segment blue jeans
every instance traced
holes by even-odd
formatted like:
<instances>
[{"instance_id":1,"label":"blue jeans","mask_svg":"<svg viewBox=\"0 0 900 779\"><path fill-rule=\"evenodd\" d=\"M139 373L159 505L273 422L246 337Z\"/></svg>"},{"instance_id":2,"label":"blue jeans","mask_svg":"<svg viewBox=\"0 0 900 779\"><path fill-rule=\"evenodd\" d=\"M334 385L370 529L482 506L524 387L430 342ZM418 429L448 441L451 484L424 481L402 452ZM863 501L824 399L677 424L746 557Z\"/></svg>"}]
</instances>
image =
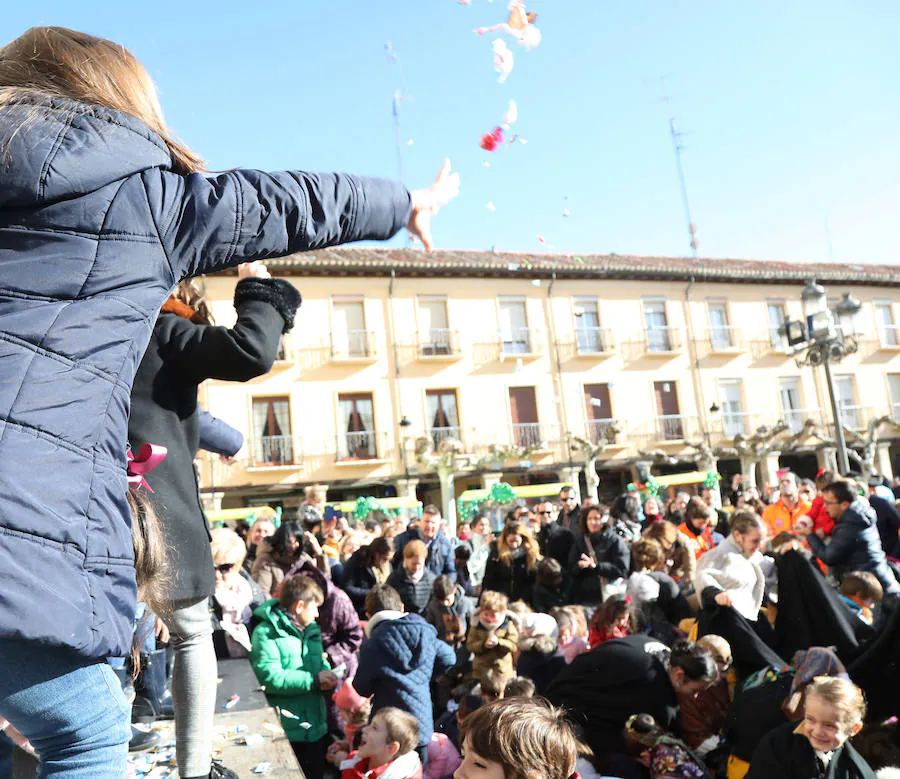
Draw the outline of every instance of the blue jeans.
<instances>
[{"instance_id":1,"label":"blue jeans","mask_svg":"<svg viewBox=\"0 0 900 779\"><path fill-rule=\"evenodd\" d=\"M125 776L128 745L131 735L129 707L115 674L107 663L82 657L69 650L20 640L0 639L0 712L31 742L41 759L40 778L59 777L66 779L120 779Z\"/></svg>"}]
</instances>

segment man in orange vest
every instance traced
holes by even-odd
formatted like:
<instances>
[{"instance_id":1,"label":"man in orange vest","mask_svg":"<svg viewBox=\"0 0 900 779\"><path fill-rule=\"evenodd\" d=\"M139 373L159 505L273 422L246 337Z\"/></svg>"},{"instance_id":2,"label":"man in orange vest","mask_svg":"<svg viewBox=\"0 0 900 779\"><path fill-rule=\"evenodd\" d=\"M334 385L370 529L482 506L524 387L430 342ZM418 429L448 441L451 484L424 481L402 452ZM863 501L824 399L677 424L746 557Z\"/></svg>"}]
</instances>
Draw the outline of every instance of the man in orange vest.
<instances>
[{"instance_id":1,"label":"man in orange vest","mask_svg":"<svg viewBox=\"0 0 900 779\"><path fill-rule=\"evenodd\" d=\"M811 508L811 502L804 496L799 495L798 486L795 474L788 472L782 474L779 483L779 499L764 509L763 519L768 529L768 535L771 539L782 532L792 532L797 519L808 514Z\"/></svg>"}]
</instances>

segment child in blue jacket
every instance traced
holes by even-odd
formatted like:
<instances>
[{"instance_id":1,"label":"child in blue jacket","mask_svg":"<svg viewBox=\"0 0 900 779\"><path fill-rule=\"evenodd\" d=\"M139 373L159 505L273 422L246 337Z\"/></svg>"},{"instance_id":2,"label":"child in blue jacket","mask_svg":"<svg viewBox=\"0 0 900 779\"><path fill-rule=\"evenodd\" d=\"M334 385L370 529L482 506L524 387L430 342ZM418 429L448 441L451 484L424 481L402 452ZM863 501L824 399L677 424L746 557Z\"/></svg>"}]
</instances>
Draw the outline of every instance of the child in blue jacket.
<instances>
[{"instance_id":1,"label":"child in blue jacket","mask_svg":"<svg viewBox=\"0 0 900 779\"><path fill-rule=\"evenodd\" d=\"M404 614L401 596L387 584L374 587L367 596L365 606L369 621L366 627L367 640L360 649L359 666L353 684L359 694L366 697L373 696L373 712L386 707L396 707L414 716L419 726L417 751L422 762L423 770L427 768L427 747L433 734L433 712L431 692L431 681L436 675L443 674L453 666L456 660L455 654L449 645L437 638L437 630L418 615Z\"/></svg>"}]
</instances>

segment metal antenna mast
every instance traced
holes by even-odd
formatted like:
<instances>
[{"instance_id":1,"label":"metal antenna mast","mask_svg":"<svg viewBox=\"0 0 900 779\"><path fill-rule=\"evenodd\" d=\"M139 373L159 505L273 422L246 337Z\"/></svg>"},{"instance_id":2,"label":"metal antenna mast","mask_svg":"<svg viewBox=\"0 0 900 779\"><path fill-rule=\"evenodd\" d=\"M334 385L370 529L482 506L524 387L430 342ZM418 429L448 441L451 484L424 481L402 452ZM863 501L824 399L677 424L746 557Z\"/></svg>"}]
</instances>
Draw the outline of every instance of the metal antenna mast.
<instances>
[{"instance_id":1,"label":"metal antenna mast","mask_svg":"<svg viewBox=\"0 0 900 779\"><path fill-rule=\"evenodd\" d=\"M663 98L668 110L668 121L675 159L684 213L690 240L692 255L696 259L698 255L697 250L698 246L696 226L692 219L688 194L682 160L682 153L684 147L681 141L684 134L677 130L676 124L669 97L666 88L665 79L662 79L664 93Z\"/></svg>"}]
</instances>

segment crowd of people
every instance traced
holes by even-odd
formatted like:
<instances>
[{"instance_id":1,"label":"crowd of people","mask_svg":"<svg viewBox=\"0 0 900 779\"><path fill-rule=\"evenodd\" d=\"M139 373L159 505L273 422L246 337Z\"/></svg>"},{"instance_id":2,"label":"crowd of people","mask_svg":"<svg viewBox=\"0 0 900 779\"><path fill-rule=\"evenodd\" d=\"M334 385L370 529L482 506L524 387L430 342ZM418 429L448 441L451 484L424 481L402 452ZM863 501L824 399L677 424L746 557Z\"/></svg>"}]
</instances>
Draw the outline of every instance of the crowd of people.
<instances>
[{"instance_id":1,"label":"crowd of people","mask_svg":"<svg viewBox=\"0 0 900 779\"><path fill-rule=\"evenodd\" d=\"M892 552L900 531L900 516L882 484L853 482L822 471L817 484L783 471L777 487L758 496L737 478L717 501L717 487L677 493L668 500L626 491L609 507L565 487L556 499L514 505L494 533L488 511L460 522L452 534L436 506L427 504L411 522L402 512L347 519L327 503L324 485L309 486L297 515L276 527L268 518L212 532L216 587L212 603L220 657L247 656L282 719L306 776L336 776L360 754L367 725L381 711L404 711L415 720L417 764L429 779L451 776L465 761L464 724L487 703L544 698L568 712L579 730L579 773L615 777L801 776L817 760L831 761L828 776L872 776L872 767L900 766L900 736L889 720L900 708L900 685L870 671L900 651L900 582Z\"/></svg>"}]
</instances>

